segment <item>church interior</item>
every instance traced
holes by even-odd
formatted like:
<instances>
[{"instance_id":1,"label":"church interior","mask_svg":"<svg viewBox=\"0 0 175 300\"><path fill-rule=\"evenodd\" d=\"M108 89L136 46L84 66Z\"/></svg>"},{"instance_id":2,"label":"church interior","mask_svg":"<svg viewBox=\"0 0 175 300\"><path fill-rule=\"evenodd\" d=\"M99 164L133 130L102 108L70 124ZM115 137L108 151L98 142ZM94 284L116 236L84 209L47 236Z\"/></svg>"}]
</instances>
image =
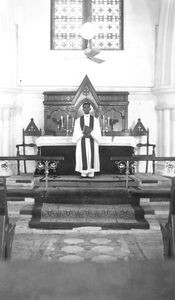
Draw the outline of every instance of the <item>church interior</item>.
<instances>
[{"instance_id":1,"label":"church interior","mask_svg":"<svg viewBox=\"0 0 175 300\"><path fill-rule=\"evenodd\" d=\"M0 34L2 42L0 52L0 231L0 299L6 299L140 299L174 299L175 291L173 280L175 273L174 259L175 255L175 143L173 138L175 130L175 0L1 0L0 9ZM88 101L90 105L90 115L100 123L100 139L98 143L100 170L96 172L94 177L83 177L75 170L77 145L73 138L76 120L83 115L83 104Z\"/></svg>"}]
</instances>

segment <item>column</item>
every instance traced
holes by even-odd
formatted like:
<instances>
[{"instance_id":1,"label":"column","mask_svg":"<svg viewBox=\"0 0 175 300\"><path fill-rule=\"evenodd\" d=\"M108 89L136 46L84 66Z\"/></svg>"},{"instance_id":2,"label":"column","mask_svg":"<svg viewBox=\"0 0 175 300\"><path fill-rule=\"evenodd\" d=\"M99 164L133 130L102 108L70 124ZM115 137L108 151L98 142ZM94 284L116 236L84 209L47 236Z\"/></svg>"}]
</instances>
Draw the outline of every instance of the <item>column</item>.
<instances>
[{"instance_id":1,"label":"column","mask_svg":"<svg viewBox=\"0 0 175 300\"><path fill-rule=\"evenodd\" d=\"M162 126L163 124L162 129L162 156L169 156L170 154L170 139L171 141L170 132L170 109L164 109L162 112Z\"/></svg>"},{"instance_id":2,"label":"column","mask_svg":"<svg viewBox=\"0 0 175 300\"><path fill-rule=\"evenodd\" d=\"M174 86L175 82L175 46L174 48L175 42L175 0L161 0L160 14L158 30L157 51L156 55L156 59L155 82L155 87L168 86Z\"/></svg>"},{"instance_id":3,"label":"column","mask_svg":"<svg viewBox=\"0 0 175 300\"><path fill-rule=\"evenodd\" d=\"M171 156L175 156L175 138L172 137L175 136L174 133L175 135L175 109L172 109L170 113L170 119L171 123L170 134L171 138L170 149L170 154Z\"/></svg>"},{"instance_id":4,"label":"column","mask_svg":"<svg viewBox=\"0 0 175 300\"><path fill-rule=\"evenodd\" d=\"M16 99L17 90L15 89L5 88L7 89L0 89L0 100L1 98L0 105L0 135L1 139L0 148L0 156L11 156L16 155L15 141L16 133L16 111L17 113L16 103L15 99ZM11 160L8 164L11 170L15 175L16 173L16 162Z\"/></svg>"},{"instance_id":5,"label":"column","mask_svg":"<svg viewBox=\"0 0 175 300\"><path fill-rule=\"evenodd\" d=\"M158 109L157 112L157 121L160 127L161 126L161 128L159 128L157 135L157 143L156 152L158 156L162 156L163 155L162 151L163 153L161 145L163 135L162 133L163 115L163 111L160 109Z\"/></svg>"},{"instance_id":6,"label":"column","mask_svg":"<svg viewBox=\"0 0 175 300\"><path fill-rule=\"evenodd\" d=\"M3 128L2 137L2 142L3 140L2 147L2 155L7 156L9 155L10 151L10 108L8 107L4 107L1 112L2 122L2 130Z\"/></svg>"},{"instance_id":7,"label":"column","mask_svg":"<svg viewBox=\"0 0 175 300\"><path fill-rule=\"evenodd\" d=\"M156 151L159 156L175 156L175 143L174 139L175 135L175 17L175 0L161 0L160 14L158 30L158 35L156 55L155 62L155 84L152 90L157 97L156 109L157 111L157 151ZM161 166L160 169L166 171L165 163L160 162L156 164Z\"/></svg>"}]
</instances>

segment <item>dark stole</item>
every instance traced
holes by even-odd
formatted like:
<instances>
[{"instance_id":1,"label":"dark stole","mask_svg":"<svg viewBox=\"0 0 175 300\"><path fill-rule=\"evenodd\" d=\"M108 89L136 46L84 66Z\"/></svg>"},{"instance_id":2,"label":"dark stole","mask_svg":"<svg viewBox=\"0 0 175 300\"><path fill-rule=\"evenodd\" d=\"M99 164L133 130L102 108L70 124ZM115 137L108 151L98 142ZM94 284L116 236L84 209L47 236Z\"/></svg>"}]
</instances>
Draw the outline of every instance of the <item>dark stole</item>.
<instances>
[{"instance_id":1,"label":"dark stole","mask_svg":"<svg viewBox=\"0 0 175 300\"><path fill-rule=\"evenodd\" d=\"M87 137L83 136L81 140L82 157L82 162L83 168L81 169L86 170L87 170L87 162L86 151L85 140ZM93 170L94 166L94 139L92 137L88 137L88 139L90 139L91 155L91 167ZM90 116L90 127L93 131L94 125L94 118L91 114ZM81 116L80 119L80 125L82 132L84 128L84 116Z\"/></svg>"}]
</instances>

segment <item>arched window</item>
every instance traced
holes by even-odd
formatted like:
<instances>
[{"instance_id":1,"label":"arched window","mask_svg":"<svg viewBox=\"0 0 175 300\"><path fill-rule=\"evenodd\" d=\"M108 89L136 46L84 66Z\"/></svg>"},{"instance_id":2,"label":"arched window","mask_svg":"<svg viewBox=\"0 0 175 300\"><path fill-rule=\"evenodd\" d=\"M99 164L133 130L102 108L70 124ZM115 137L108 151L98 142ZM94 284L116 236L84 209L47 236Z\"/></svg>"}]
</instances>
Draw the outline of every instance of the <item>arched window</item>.
<instances>
[{"instance_id":1,"label":"arched window","mask_svg":"<svg viewBox=\"0 0 175 300\"><path fill-rule=\"evenodd\" d=\"M73 50L84 49L86 46L86 42L81 36L80 31L82 24L88 21L94 23L96 27L96 33L92 41L92 46L96 47L103 50L123 50L123 0L51 0L51 49L56 50L60 50L69 49Z\"/></svg>"}]
</instances>

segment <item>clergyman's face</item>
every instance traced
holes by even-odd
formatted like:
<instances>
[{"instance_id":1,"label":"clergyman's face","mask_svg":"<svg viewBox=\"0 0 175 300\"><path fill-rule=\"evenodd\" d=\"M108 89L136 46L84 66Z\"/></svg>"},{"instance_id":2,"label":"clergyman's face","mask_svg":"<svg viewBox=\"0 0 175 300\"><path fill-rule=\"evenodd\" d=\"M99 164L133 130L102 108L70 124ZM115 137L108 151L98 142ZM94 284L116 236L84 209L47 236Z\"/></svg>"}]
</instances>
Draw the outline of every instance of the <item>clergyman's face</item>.
<instances>
[{"instance_id":1,"label":"clergyman's face","mask_svg":"<svg viewBox=\"0 0 175 300\"><path fill-rule=\"evenodd\" d=\"M83 106L83 110L85 114L89 114L89 113L91 109L90 105L88 104L84 104Z\"/></svg>"}]
</instances>

